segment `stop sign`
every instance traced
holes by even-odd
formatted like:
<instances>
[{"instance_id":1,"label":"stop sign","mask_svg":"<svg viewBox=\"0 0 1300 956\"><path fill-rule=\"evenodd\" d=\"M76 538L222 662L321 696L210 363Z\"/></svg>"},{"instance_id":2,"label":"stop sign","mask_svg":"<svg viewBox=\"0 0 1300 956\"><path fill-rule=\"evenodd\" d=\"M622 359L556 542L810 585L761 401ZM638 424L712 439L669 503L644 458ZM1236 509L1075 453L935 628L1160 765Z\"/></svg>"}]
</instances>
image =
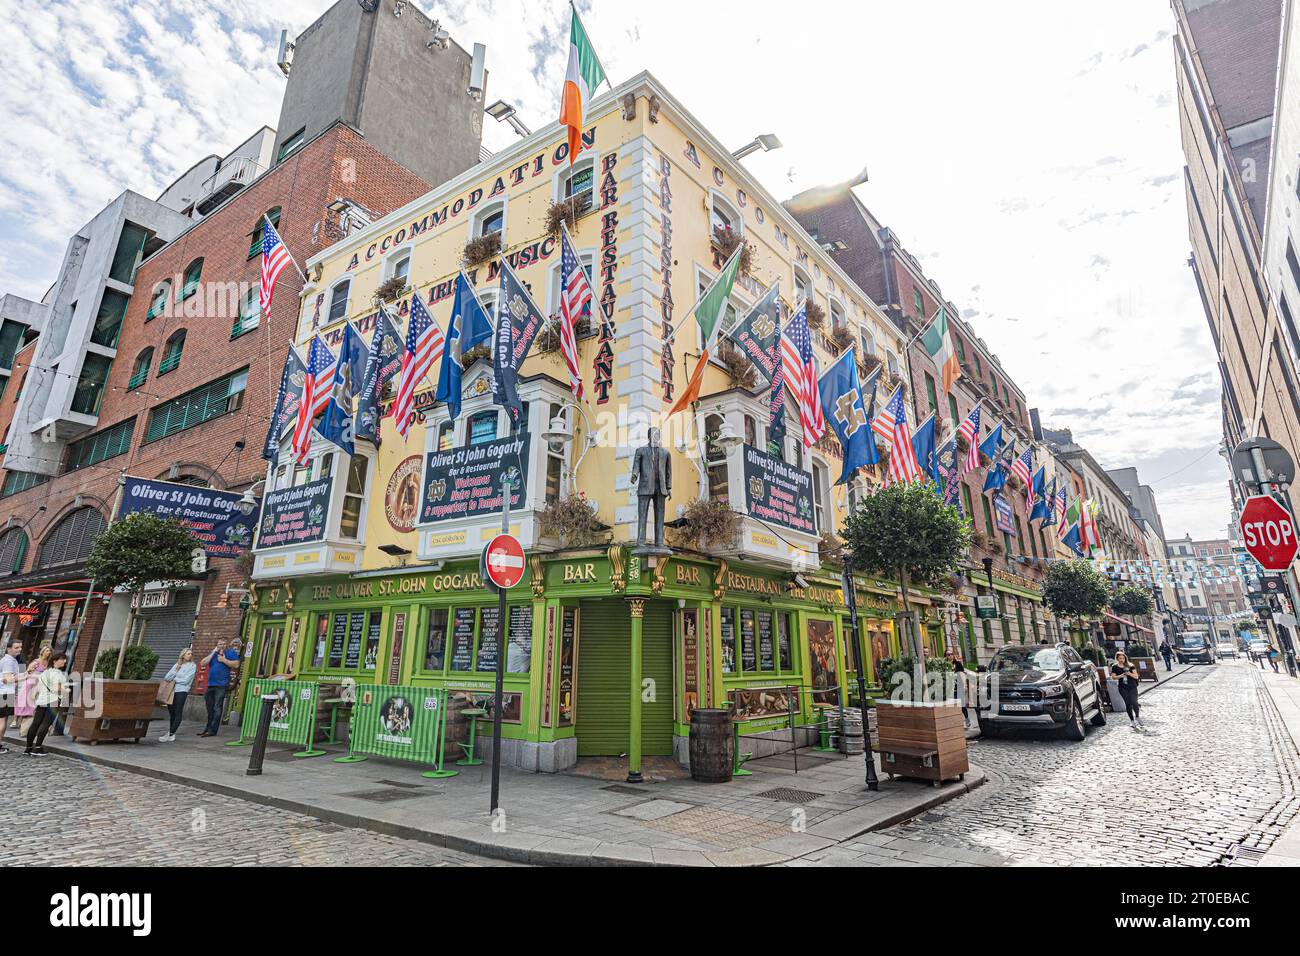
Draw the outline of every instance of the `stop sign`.
<instances>
[{"instance_id":1,"label":"stop sign","mask_svg":"<svg viewBox=\"0 0 1300 956\"><path fill-rule=\"evenodd\" d=\"M1297 553L1296 527L1292 515L1280 504L1270 496L1258 495L1248 499L1240 515L1240 526L1247 551L1266 571L1285 571L1295 558Z\"/></svg>"},{"instance_id":2,"label":"stop sign","mask_svg":"<svg viewBox=\"0 0 1300 956\"><path fill-rule=\"evenodd\" d=\"M525 567L524 550L519 540L513 535L502 533L490 540L484 551L482 564L484 571L490 583L502 590L509 590L518 584L523 578Z\"/></svg>"}]
</instances>

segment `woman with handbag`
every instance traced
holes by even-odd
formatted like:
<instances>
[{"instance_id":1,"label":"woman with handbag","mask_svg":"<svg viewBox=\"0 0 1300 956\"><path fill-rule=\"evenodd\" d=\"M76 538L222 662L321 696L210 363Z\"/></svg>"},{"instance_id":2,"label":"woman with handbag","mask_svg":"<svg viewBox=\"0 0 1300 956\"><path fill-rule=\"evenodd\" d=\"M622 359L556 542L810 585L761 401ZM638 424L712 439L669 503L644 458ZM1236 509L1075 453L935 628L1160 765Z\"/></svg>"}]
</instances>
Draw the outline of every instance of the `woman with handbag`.
<instances>
[{"instance_id":1,"label":"woman with handbag","mask_svg":"<svg viewBox=\"0 0 1300 956\"><path fill-rule=\"evenodd\" d=\"M33 721L35 711L34 692L38 676L48 668L53 651L51 645L47 643L41 646L35 660L28 664L25 675L19 685L15 715L19 719L18 732L21 737L25 737Z\"/></svg>"},{"instance_id":2,"label":"woman with handbag","mask_svg":"<svg viewBox=\"0 0 1300 956\"><path fill-rule=\"evenodd\" d=\"M163 686L160 690L160 702L165 703L168 708L170 717L169 731L159 738L160 742L168 742L175 741L177 731L182 721L184 704L195 680L197 669L192 648L186 648L165 676Z\"/></svg>"}]
</instances>

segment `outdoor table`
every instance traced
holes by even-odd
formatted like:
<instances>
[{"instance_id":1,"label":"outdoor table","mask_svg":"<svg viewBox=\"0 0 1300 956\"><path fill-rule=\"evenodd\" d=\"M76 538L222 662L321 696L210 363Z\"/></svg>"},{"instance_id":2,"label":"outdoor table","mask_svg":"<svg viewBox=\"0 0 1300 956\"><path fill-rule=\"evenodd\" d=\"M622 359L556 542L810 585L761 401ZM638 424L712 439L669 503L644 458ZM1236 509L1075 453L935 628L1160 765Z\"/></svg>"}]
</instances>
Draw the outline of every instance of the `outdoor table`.
<instances>
[{"instance_id":1,"label":"outdoor table","mask_svg":"<svg viewBox=\"0 0 1300 956\"><path fill-rule=\"evenodd\" d=\"M324 743L332 745L338 743L336 734L339 711L341 707L351 707L353 702L338 698L333 698L320 701L320 705L329 710L329 721L326 736Z\"/></svg>"},{"instance_id":2,"label":"outdoor table","mask_svg":"<svg viewBox=\"0 0 1300 956\"><path fill-rule=\"evenodd\" d=\"M461 713L470 718L470 734L468 743L459 743L466 755L456 762L458 766L475 766L483 764L483 760L474 757L477 719L488 716L487 710L483 708L473 707L463 709Z\"/></svg>"}]
</instances>

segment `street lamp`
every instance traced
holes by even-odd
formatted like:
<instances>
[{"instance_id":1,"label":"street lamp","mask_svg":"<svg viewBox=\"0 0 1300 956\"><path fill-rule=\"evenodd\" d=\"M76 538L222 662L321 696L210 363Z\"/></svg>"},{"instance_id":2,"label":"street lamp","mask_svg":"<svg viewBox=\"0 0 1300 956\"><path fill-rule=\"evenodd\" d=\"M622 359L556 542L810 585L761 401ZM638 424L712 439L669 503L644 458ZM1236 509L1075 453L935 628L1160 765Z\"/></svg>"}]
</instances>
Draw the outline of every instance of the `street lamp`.
<instances>
[{"instance_id":1,"label":"street lamp","mask_svg":"<svg viewBox=\"0 0 1300 956\"><path fill-rule=\"evenodd\" d=\"M713 439L713 443L729 454L732 450L743 443L742 437L737 434L730 424L725 419L720 428L717 436Z\"/></svg>"},{"instance_id":2,"label":"street lamp","mask_svg":"<svg viewBox=\"0 0 1300 956\"><path fill-rule=\"evenodd\" d=\"M775 134L761 134L749 143L731 153L734 159L739 160L761 149L765 152L769 152L781 148L782 144Z\"/></svg>"},{"instance_id":3,"label":"street lamp","mask_svg":"<svg viewBox=\"0 0 1300 956\"><path fill-rule=\"evenodd\" d=\"M515 132L522 137L531 136L531 130L518 118L516 109L503 100L499 100L485 108L485 113L499 122L507 122Z\"/></svg>"},{"instance_id":4,"label":"street lamp","mask_svg":"<svg viewBox=\"0 0 1300 956\"><path fill-rule=\"evenodd\" d=\"M568 402L560 406L557 415L551 419L548 430L543 433L542 437L553 454L561 454L574 440L574 436L564 415L564 411L569 408L576 409L583 419L585 436L580 453L569 474L570 491L575 486L577 472L588 451L599 444L598 437L591 427L589 417L579 404Z\"/></svg>"}]
</instances>

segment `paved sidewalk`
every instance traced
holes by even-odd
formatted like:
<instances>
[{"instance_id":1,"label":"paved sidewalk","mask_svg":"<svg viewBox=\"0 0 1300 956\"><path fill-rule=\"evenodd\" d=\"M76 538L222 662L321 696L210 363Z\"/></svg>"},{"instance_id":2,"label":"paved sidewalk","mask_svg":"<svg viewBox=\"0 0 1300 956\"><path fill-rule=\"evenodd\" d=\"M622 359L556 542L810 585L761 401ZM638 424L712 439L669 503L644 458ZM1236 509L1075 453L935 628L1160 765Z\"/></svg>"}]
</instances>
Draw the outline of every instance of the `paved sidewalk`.
<instances>
[{"instance_id":1,"label":"paved sidewalk","mask_svg":"<svg viewBox=\"0 0 1300 956\"><path fill-rule=\"evenodd\" d=\"M1283 668L1279 674L1273 674L1271 667L1259 672L1265 689L1277 710L1281 722L1296 751L1300 754L1300 680L1291 678ZM1256 865L1268 867L1291 867L1300 866L1300 824L1289 827ZM1258 667L1257 663L1249 666Z\"/></svg>"},{"instance_id":2,"label":"paved sidewalk","mask_svg":"<svg viewBox=\"0 0 1300 956\"><path fill-rule=\"evenodd\" d=\"M59 736L46 739L49 752L309 815L325 821L502 859L535 864L737 866L835 862L840 846L860 844L862 836L905 820L970 791L985 781L985 773L974 766L964 780L935 788L923 782L882 779L878 793L864 790L862 760L800 750L796 774L789 753L749 763L755 774L717 786L682 779L634 786L572 775L533 774L502 768L502 814L495 823L488 814L490 767L459 768L459 776L441 781L421 778L421 767L372 758L359 764L336 764L332 758L346 751L336 748L326 757L295 759L290 748L270 747L262 776L246 776L250 748L224 746L232 737L200 740L188 726L175 743L79 745ZM974 860L933 857L925 862L938 865L973 865Z\"/></svg>"},{"instance_id":3,"label":"paved sidewalk","mask_svg":"<svg viewBox=\"0 0 1300 956\"><path fill-rule=\"evenodd\" d=\"M1159 687L1170 680L1176 679L1179 675L1197 667L1214 666L1214 665L1181 664L1175 661L1172 665L1172 671L1166 671L1163 659L1157 658L1157 672L1158 680L1154 682L1150 681L1142 681L1139 685L1139 696Z\"/></svg>"}]
</instances>

